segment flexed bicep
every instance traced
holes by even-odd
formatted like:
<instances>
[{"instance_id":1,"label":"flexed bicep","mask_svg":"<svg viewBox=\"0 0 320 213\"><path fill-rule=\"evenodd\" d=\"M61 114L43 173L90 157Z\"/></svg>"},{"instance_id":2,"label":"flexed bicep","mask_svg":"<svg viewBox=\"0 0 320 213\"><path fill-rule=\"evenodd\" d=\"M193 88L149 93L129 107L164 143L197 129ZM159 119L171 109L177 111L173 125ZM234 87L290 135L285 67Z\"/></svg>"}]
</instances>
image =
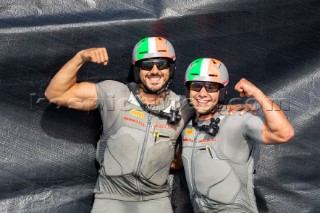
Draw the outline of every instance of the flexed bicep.
<instances>
[{"instance_id":1,"label":"flexed bicep","mask_svg":"<svg viewBox=\"0 0 320 213\"><path fill-rule=\"evenodd\" d=\"M77 75L79 70L83 64L89 61L95 63L106 65L109 60L106 48L92 48L79 51L76 55L63 66L55 75L51 80L45 92L45 97L51 102L63 106L79 110L90 110L95 108L97 96L96 92L96 88L94 83L87 82L77 83Z\"/></svg>"},{"instance_id":2,"label":"flexed bicep","mask_svg":"<svg viewBox=\"0 0 320 213\"><path fill-rule=\"evenodd\" d=\"M94 83L84 82L73 85L69 90L59 97L52 99L51 102L55 103L55 104L78 110L91 110L95 109L97 100L97 96L96 87Z\"/></svg>"}]
</instances>

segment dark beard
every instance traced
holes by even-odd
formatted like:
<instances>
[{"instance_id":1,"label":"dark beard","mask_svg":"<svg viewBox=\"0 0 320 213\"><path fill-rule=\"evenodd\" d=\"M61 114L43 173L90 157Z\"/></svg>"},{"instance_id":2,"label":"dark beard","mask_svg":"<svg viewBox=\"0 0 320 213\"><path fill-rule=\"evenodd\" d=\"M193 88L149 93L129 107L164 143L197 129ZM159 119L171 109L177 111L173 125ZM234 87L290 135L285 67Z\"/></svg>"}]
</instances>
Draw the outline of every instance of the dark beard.
<instances>
[{"instance_id":1,"label":"dark beard","mask_svg":"<svg viewBox=\"0 0 320 213\"><path fill-rule=\"evenodd\" d=\"M145 84L144 85L141 81L140 86L144 91L145 92L149 94L160 94L167 91L169 86L172 81L171 79L168 79L162 87L158 89L154 89L148 88ZM158 75L152 75L155 76L160 76Z\"/></svg>"}]
</instances>

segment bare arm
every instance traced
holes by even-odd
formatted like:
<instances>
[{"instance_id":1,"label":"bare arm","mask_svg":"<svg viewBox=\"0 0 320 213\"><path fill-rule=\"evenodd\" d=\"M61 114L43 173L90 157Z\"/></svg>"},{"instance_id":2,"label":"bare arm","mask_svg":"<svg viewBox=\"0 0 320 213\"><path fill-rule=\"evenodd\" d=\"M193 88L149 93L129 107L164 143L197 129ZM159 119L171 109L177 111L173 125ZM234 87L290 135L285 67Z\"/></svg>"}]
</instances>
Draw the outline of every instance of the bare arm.
<instances>
[{"instance_id":1,"label":"bare arm","mask_svg":"<svg viewBox=\"0 0 320 213\"><path fill-rule=\"evenodd\" d=\"M79 110L91 110L95 108L96 104L97 97L95 85L94 83L86 82L77 83L77 74L79 70L85 62L89 61L106 65L108 62L108 57L107 52L105 48L93 48L89 49L86 49L79 52L60 69L53 78L50 83L45 92L45 95L48 100L56 104Z\"/></svg>"},{"instance_id":2,"label":"bare arm","mask_svg":"<svg viewBox=\"0 0 320 213\"><path fill-rule=\"evenodd\" d=\"M246 97L251 97L255 98L258 103L260 104L265 117L265 121L262 128L262 140L264 144L276 144L288 142L294 135L294 130L291 124L287 119L285 115L282 110L259 89L249 81L243 78L239 81L235 87L235 89L239 92L241 97L248 96Z\"/></svg>"}]
</instances>

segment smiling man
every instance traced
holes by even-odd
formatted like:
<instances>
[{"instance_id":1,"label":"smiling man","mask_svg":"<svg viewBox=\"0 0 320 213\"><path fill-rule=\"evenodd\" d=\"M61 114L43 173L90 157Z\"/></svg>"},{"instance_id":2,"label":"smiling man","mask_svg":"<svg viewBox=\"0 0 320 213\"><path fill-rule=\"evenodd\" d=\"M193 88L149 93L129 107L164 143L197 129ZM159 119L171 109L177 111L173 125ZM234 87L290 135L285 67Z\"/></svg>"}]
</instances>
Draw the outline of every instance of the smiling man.
<instances>
[{"instance_id":1,"label":"smiling man","mask_svg":"<svg viewBox=\"0 0 320 213\"><path fill-rule=\"evenodd\" d=\"M88 61L106 65L109 60L106 48L93 48L80 51L58 71L51 81L45 93L47 98L54 103L79 110L92 110L97 108L100 112L103 125L103 130L97 148L96 158L100 166L98 179L94 190L95 196L92 213L120 212L146 213L155 212L171 213L172 209L168 193L167 180L171 162L174 156L176 141L186 123L191 117L194 112L185 100L168 89L174 75L176 55L171 43L162 37L149 37L141 40L135 45L132 56L132 68L134 81L126 85L119 82L108 80L96 84L89 82L77 82L77 74L82 65Z\"/></svg>"},{"instance_id":2,"label":"smiling man","mask_svg":"<svg viewBox=\"0 0 320 213\"><path fill-rule=\"evenodd\" d=\"M236 84L235 89L239 92L241 97L248 97L255 98L260 105L265 117L264 121L250 113L239 116L238 113L232 116L228 115L221 103L224 97L229 79L228 71L223 63L217 59L209 58L201 58L192 62L187 69L185 76L185 82L191 105L196 109L196 115L187 125L182 134L182 159L191 199L193 207L195 212L257 212L257 208L253 188L253 155L254 149L257 143L269 144L279 144L287 142L293 137L294 133L292 126L278 106L274 103L258 88L246 79L242 79Z\"/></svg>"}]
</instances>

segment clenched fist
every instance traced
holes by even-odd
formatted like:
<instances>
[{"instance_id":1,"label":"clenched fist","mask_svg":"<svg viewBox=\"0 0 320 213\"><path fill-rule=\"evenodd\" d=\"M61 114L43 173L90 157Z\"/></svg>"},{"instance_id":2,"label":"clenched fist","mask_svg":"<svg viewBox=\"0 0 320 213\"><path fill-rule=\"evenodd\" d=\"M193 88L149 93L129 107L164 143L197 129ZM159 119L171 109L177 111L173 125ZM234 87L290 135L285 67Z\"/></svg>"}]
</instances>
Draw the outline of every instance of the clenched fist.
<instances>
[{"instance_id":1,"label":"clenched fist","mask_svg":"<svg viewBox=\"0 0 320 213\"><path fill-rule=\"evenodd\" d=\"M242 78L236 85L234 89L240 93L240 97L255 97L256 93L261 91L253 84L249 81L244 78Z\"/></svg>"},{"instance_id":2,"label":"clenched fist","mask_svg":"<svg viewBox=\"0 0 320 213\"><path fill-rule=\"evenodd\" d=\"M100 64L107 65L109 59L106 48L89 48L91 49L86 49L79 52L78 54L84 62L91 61L91 62Z\"/></svg>"}]
</instances>

